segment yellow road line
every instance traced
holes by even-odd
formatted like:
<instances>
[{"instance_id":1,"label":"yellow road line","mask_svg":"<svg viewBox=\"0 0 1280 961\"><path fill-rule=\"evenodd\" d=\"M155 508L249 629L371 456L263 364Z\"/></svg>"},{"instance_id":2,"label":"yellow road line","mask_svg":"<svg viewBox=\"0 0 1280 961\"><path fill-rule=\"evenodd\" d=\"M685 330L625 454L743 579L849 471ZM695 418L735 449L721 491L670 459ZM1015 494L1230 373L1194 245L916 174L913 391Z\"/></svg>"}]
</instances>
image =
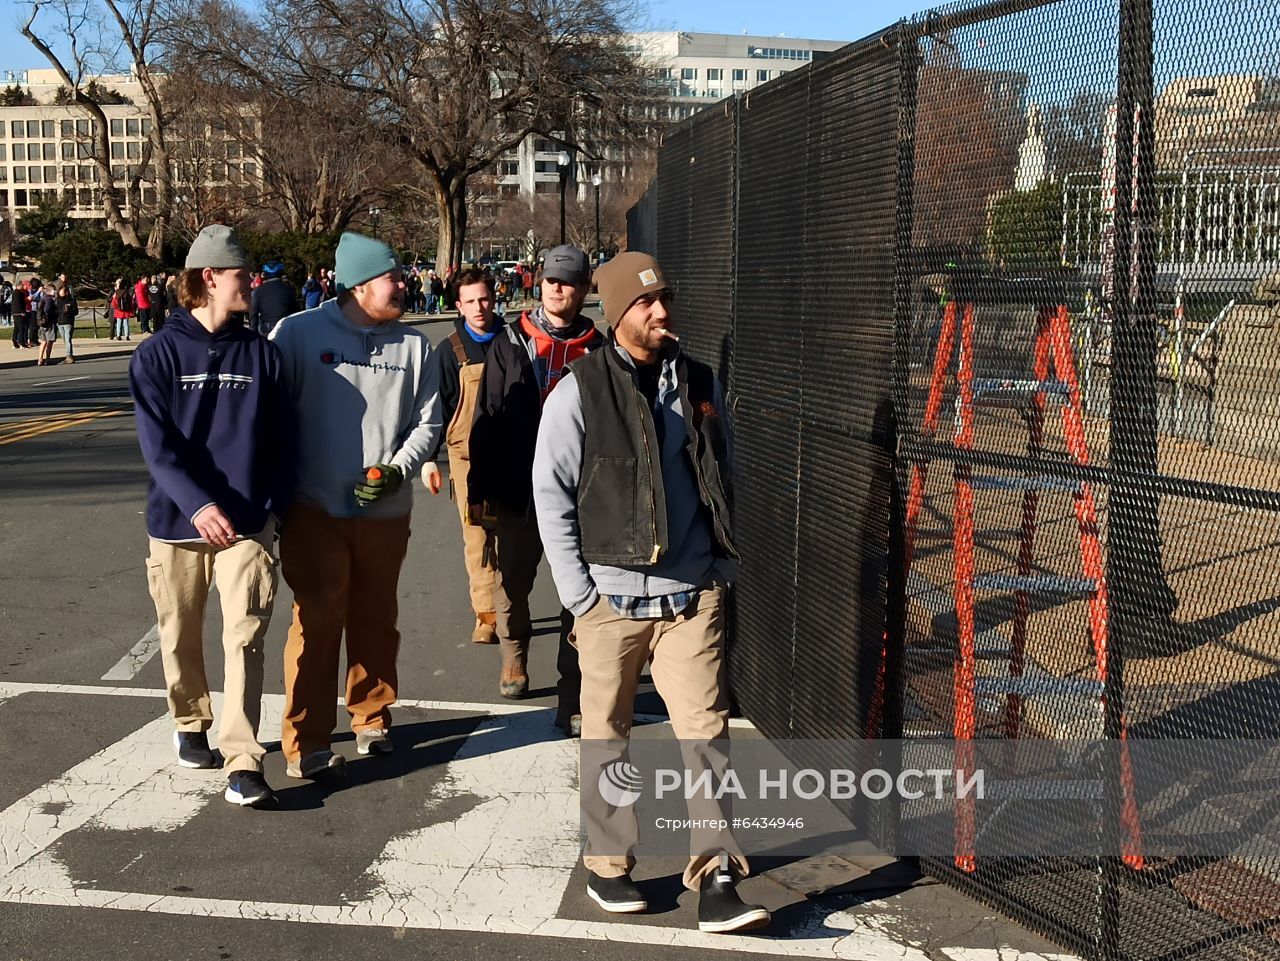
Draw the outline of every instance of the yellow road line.
<instances>
[{"instance_id":1,"label":"yellow road line","mask_svg":"<svg viewBox=\"0 0 1280 961\"><path fill-rule=\"evenodd\" d=\"M126 406L115 407L77 413L77 414L46 418L29 423L22 428L13 430L8 433L0 434L0 446L6 445L72 427L85 425L99 419L120 415L128 411Z\"/></svg>"},{"instance_id":2,"label":"yellow road line","mask_svg":"<svg viewBox=\"0 0 1280 961\"><path fill-rule=\"evenodd\" d=\"M67 413L11 422L0 426L0 436L15 433L25 432L35 426L69 420L77 419L87 413L98 410L96 407L87 411L83 410Z\"/></svg>"}]
</instances>

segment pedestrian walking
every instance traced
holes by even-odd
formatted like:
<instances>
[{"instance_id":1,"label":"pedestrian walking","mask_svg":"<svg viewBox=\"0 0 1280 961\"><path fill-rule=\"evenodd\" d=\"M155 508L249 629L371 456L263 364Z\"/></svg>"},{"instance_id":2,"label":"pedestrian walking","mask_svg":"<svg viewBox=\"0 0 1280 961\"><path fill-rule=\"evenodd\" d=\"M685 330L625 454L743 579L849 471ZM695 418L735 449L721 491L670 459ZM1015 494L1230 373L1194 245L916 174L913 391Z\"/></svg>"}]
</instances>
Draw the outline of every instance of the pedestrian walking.
<instances>
[{"instance_id":1,"label":"pedestrian walking","mask_svg":"<svg viewBox=\"0 0 1280 961\"><path fill-rule=\"evenodd\" d=\"M150 278L143 274L134 285L134 297L140 333L150 333L152 329L151 324L151 302L149 292Z\"/></svg>"},{"instance_id":2,"label":"pedestrian walking","mask_svg":"<svg viewBox=\"0 0 1280 961\"><path fill-rule=\"evenodd\" d=\"M429 278L430 300L430 313L435 314L441 312L444 308L444 296L445 286L443 281L433 270L428 273Z\"/></svg>"},{"instance_id":3,"label":"pedestrian walking","mask_svg":"<svg viewBox=\"0 0 1280 961\"><path fill-rule=\"evenodd\" d=\"M71 364L75 362L73 340L75 319L78 314L78 305L72 289L64 282L63 286L59 287L56 294L57 310L57 330L63 341L65 355L62 363Z\"/></svg>"},{"instance_id":4,"label":"pedestrian walking","mask_svg":"<svg viewBox=\"0 0 1280 961\"><path fill-rule=\"evenodd\" d=\"M529 692L528 651L532 630L528 603L542 554L534 508L530 478L541 410L571 362L604 344L603 336L580 310L590 287L590 270L585 253L568 244L549 250L544 305L513 320L496 338L485 364L470 441L471 468L467 477L471 522L487 524L494 532L497 567L494 590L497 634L503 655L498 692L506 698L521 699ZM579 725L577 658L567 640L572 621L563 611L557 667L559 671L557 724L572 737Z\"/></svg>"},{"instance_id":5,"label":"pedestrian walking","mask_svg":"<svg viewBox=\"0 0 1280 961\"><path fill-rule=\"evenodd\" d=\"M250 313L251 326L265 337L283 319L299 310L297 299L294 290L285 277L285 267L282 261L276 260L264 265L262 273L263 282L252 293L252 303Z\"/></svg>"},{"instance_id":6,"label":"pedestrian walking","mask_svg":"<svg viewBox=\"0 0 1280 961\"><path fill-rule=\"evenodd\" d=\"M165 284L165 309L166 317L172 314L179 306L178 297L177 274L169 275Z\"/></svg>"},{"instance_id":7,"label":"pedestrian walking","mask_svg":"<svg viewBox=\"0 0 1280 961\"><path fill-rule=\"evenodd\" d=\"M470 268L459 277L457 309L459 313L452 332L433 353L440 393L442 423L447 425L442 438L423 473L427 486L434 493L440 489L441 479L436 463L441 446L447 450L450 474L450 490L461 519L465 567L468 577L470 601L476 618L470 641L482 644L497 644L494 595L495 551L492 534L482 526L470 523L468 517L468 474L470 467L470 437L486 359L501 326L493 313L491 279L482 271Z\"/></svg>"},{"instance_id":8,"label":"pedestrian walking","mask_svg":"<svg viewBox=\"0 0 1280 961\"><path fill-rule=\"evenodd\" d=\"M309 310L318 307L323 301L325 292L323 286L313 273L308 273L306 280L303 285L302 290L305 308Z\"/></svg>"},{"instance_id":9,"label":"pedestrian walking","mask_svg":"<svg viewBox=\"0 0 1280 961\"><path fill-rule=\"evenodd\" d=\"M28 310L30 303L30 294L27 282L19 282L12 291L11 304L13 327L11 335L11 341L14 349L28 347L27 325L28 321Z\"/></svg>"},{"instance_id":10,"label":"pedestrian walking","mask_svg":"<svg viewBox=\"0 0 1280 961\"><path fill-rule=\"evenodd\" d=\"M114 317L113 339L119 341L130 341L130 321L134 316L136 308L134 301L134 287L123 278L117 278L111 298L110 305Z\"/></svg>"},{"instance_id":11,"label":"pedestrian walking","mask_svg":"<svg viewBox=\"0 0 1280 961\"><path fill-rule=\"evenodd\" d=\"M646 666L666 706L693 778L708 772L717 784L727 770L728 708L724 652L725 599L736 556L731 527L732 456L730 418L712 369L684 355L675 338L671 296L656 259L628 251L595 271L610 332L606 347L575 362L547 402L538 436L532 481L540 531L560 599L572 614L582 676L582 738L612 749L584 754L579 784L597 786L604 765L622 757L631 728L636 690ZM766 908L741 903L734 886L750 868L727 829L694 829L683 881L699 893L699 930L727 932L763 926L771 919ZM648 905L630 879L637 828L634 808L609 806L598 797L584 800L588 895L608 912L643 911ZM690 799L690 823L704 825L728 818L717 800Z\"/></svg>"},{"instance_id":12,"label":"pedestrian walking","mask_svg":"<svg viewBox=\"0 0 1280 961\"><path fill-rule=\"evenodd\" d=\"M57 338L58 305L52 285L47 285L42 290L42 295L37 307L37 334L39 349L37 366L46 366L51 356L53 345Z\"/></svg>"},{"instance_id":13,"label":"pedestrian walking","mask_svg":"<svg viewBox=\"0 0 1280 961\"><path fill-rule=\"evenodd\" d=\"M283 354L286 377L298 412L298 496L281 533L282 569L296 600L285 652L285 703L281 744L290 777L325 779L340 774L345 760L331 751L340 653L345 631L347 661L345 700L359 755L384 754L392 750L390 706L397 698L397 585L408 542L413 485L403 482L419 473L438 443L441 427L437 377L427 336L399 321L404 311L404 282L396 253L383 242L354 233L343 233L336 251L338 298L283 320L270 335Z\"/></svg>"},{"instance_id":14,"label":"pedestrian walking","mask_svg":"<svg viewBox=\"0 0 1280 961\"><path fill-rule=\"evenodd\" d=\"M207 738L214 719L204 665L203 623L210 587L216 584L223 610L224 694L217 742L227 779L224 799L239 806L268 807L276 798L262 774L263 747L258 737L263 680L264 642L278 586L273 546L277 519L285 513L292 487L293 422L278 349L238 320L249 307L249 260L232 229L216 224L203 229L190 247L179 282L179 305L160 332L143 342L130 359L129 374L140 445L150 473L146 515L150 546L146 575L156 610L163 667L179 766L212 769L219 761Z\"/></svg>"},{"instance_id":15,"label":"pedestrian walking","mask_svg":"<svg viewBox=\"0 0 1280 961\"><path fill-rule=\"evenodd\" d=\"M150 309L150 326L153 332L158 332L162 327L168 314L165 303L165 279L163 273L150 276L146 287Z\"/></svg>"},{"instance_id":16,"label":"pedestrian walking","mask_svg":"<svg viewBox=\"0 0 1280 961\"><path fill-rule=\"evenodd\" d=\"M0 327L8 327L12 326L12 307L13 285L6 280L0 280Z\"/></svg>"}]
</instances>

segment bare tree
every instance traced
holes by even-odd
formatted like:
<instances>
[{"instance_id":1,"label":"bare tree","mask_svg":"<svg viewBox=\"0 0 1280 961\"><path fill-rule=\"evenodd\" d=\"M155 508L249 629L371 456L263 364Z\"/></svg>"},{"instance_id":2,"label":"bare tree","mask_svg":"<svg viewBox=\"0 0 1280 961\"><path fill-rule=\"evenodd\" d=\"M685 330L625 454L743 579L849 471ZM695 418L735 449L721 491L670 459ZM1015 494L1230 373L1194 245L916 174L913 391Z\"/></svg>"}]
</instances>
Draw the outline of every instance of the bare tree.
<instances>
[{"instance_id":1,"label":"bare tree","mask_svg":"<svg viewBox=\"0 0 1280 961\"><path fill-rule=\"evenodd\" d=\"M166 132L169 117L161 100L163 77L151 64L159 57L158 0L35 0L22 32L60 76L67 89L66 101L82 108L93 121L89 153L97 172L106 222L127 245L143 249L153 258L162 256L173 192ZM121 64L127 62L142 92L143 108L150 122L147 143L140 161L129 173L125 190L129 213L122 207L111 167L108 119L89 88L96 75ZM157 198L145 245L141 239L141 183L149 174L155 179ZM64 58L53 50L52 35L67 41L69 55ZM114 38L104 44L85 46L84 37ZM43 24L44 37L36 32Z\"/></svg>"},{"instance_id":2,"label":"bare tree","mask_svg":"<svg viewBox=\"0 0 1280 961\"><path fill-rule=\"evenodd\" d=\"M534 132L574 146L585 131L594 142L636 133L652 90L634 54L625 49L620 0L549 0L496 4L483 0L285 0L249 14L230 0L208 0L195 17L185 10L185 23L225 25L202 39L188 29L193 56L228 79L274 71L273 84L296 95L306 91L326 103L336 94L362 105L361 131L343 146L384 162L402 154L425 181L438 222L437 257L440 263L461 262L467 223L467 184ZM225 29L236 22L256 24L257 31ZM263 42L270 46L270 57L263 57Z\"/></svg>"}]
</instances>

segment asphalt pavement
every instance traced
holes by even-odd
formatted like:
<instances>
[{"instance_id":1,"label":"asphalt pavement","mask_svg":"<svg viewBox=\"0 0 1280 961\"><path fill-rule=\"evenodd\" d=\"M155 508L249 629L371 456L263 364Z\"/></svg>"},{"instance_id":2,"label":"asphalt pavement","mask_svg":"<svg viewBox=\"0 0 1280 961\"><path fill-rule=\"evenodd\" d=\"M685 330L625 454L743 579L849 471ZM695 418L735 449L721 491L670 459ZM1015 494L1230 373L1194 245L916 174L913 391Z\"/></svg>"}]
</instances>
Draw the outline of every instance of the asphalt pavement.
<instances>
[{"instance_id":1,"label":"asphalt pavement","mask_svg":"<svg viewBox=\"0 0 1280 961\"><path fill-rule=\"evenodd\" d=\"M400 705L395 711L396 753L388 758L358 758L343 717L334 746L350 760L348 784L337 792L285 778L278 749L268 755L265 774L281 796L278 811L239 810L221 800L222 775L175 767L145 576L144 467L138 451L125 376L127 357L105 356L59 367L6 369L0 380L0 959L376 959L386 958L687 959L744 954L906 961L1007 961L1065 954L950 889L907 874L823 894L823 864L774 864L742 885L743 894L775 909L775 924L762 935L719 936L696 933L696 897L679 887L680 860L645 861L635 874L654 906L649 916L605 916L586 898L579 858L575 746L553 728L557 602L545 564L533 595L532 697L515 705L497 696L499 651L473 644L457 514L446 493L433 498L417 480L410 549L400 582ZM283 581L268 639L262 740L276 738L282 701L282 650L292 599ZM221 658L216 640L207 645L209 682L221 689ZM660 715L662 701L647 687L638 710ZM208 638L219 637L217 603L208 610ZM438 341L450 325L432 322L423 327Z\"/></svg>"}]
</instances>

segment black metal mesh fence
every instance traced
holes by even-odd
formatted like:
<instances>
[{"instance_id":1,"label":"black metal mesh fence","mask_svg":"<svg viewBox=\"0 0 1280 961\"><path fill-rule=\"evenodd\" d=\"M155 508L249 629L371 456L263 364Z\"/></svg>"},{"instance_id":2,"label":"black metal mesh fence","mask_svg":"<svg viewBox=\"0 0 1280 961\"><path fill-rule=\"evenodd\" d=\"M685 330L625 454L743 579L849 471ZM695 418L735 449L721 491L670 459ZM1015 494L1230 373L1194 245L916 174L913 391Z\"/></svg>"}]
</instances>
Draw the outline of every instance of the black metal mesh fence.
<instances>
[{"instance_id":1,"label":"black metal mesh fence","mask_svg":"<svg viewBox=\"0 0 1280 961\"><path fill-rule=\"evenodd\" d=\"M1280 122L1280 7L1256 0L1224 5L1203 0L1005 0L935 9L690 120L667 137L654 186L633 217L633 240L654 250L677 286L686 347L722 370L734 406L740 463L738 526L745 562L737 593L730 681L743 708L770 737L951 737L959 748L972 739L1280 738ZM901 808L901 832L940 816L954 821L955 851L929 869L1091 957L1148 959L1280 958L1280 857L1156 858L1165 841L1225 829L1272 833L1280 814L1274 785L1245 771L1198 801L1149 793L1121 751L1117 764L1054 773L1082 786L1077 801L1013 804L972 824L965 811ZM1062 803L1088 806L1105 858L983 859L977 839L1052 821Z\"/></svg>"}]
</instances>

